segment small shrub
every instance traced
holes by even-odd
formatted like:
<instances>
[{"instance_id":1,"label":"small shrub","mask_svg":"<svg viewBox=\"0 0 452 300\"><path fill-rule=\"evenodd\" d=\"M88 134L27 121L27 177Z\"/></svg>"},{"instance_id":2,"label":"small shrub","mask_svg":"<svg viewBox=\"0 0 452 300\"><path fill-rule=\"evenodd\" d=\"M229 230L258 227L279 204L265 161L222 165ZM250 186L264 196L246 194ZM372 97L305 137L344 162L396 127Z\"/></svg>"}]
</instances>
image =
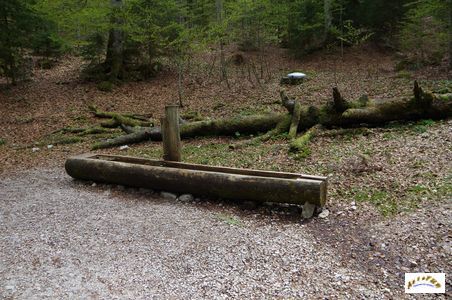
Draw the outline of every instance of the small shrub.
<instances>
[{"instance_id":1,"label":"small shrub","mask_svg":"<svg viewBox=\"0 0 452 300\"><path fill-rule=\"evenodd\" d=\"M304 145L303 147L299 148L298 148L297 152L294 152L293 158L298 161L301 161L307 158L311 155L311 150L308 145Z\"/></svg>"},{"instance_id":2,"label":"small shrub","mask_svg":"<svg viewBox=\"0 0 452 300\"><path fill-rule=\"evenodd\" d=\"M113 89L113 83L112 83L109 81L103 81L97 84L97 89L104 92L111 92Z\"/></svg>"},{"instance_id":3,"label":"small shrub","mask_svg":"<svg viewBox=\"0 0 452 300\"><path fill-rule=\"evenodd\" d=\"M32 48L35 55L43 56L48 59L51 57L58 57L62 55L67 49L67 45L65 45L63 39L54 32L50 31L43 31L36 35L36 36L32 43Z\"/></svg>"},{"instance_id":4,"label":"small shrub","mask_svg":"<svg viewBox=\"0 0 452 300\"><path fill-rule=\"evenodd\" d=\"M4 139L0 138L0 146L7 144L6 143L6 141Z\"/></svg>"},{"instance_id":5,"label":"small shrub","mask_svg":"<svg viewBox=\"0 0 452 300\"><path fill-rule=\"evenodd\" d=\"M95 33L88 36L82 45L81 50L81 55L85 60L89 61L90 65L98 65L101 63L103 52L104 47L105 49L106 41L106 35L99 33Z\"/></svg>"},{"instance_id":6,"label":"small shrub","mask_svg":"<svg viewBox=\"0 0 452 300\"><path fill-rule=\"evenodd\" d=\"M352 46L357 46L362 44L369 40L373 35L374 33L363 27L355 27L352 20L344 20L343 30L333 27L332 30L333 33L339 41L342 41L345 45Z\"/></svg>"},{"instance_id":7,"label":"small shrub","mask_svg":"<svg viewBox=\"0 0 452 300\"><path fill-rule=\"evenodd\" d=\"M220 214L217 216L219 220L223 221L229 225L234 226L242 226L240 219L239 219L234 216L226 214Z\"/></svg>"},{"instance_id":8,"label":"small shrub","mask_svg":"<svg viewBox=\"0 0 452 300\"><path fill-rule=\"evenodd\" d=\"M423 133L427 131L428 127L429 127L435 124L435 121L434 121L430 119L424 119L426 120L421 120L416 123L413 127L413 131L414 131L418 133Z\"/></svg>"},{"instance_id":9,"label":"small shrub","mask_svg":"<svg viewBox=\"0 0 452 300\"><path fill-rule=\"evenodd\" d=\"M430 1L420 1L407 12L406 18L402 24L399 36L399 47L406 56L405 63L407 67L410 66L411 68L431 64L440 64L442 59L447 52L449 34L447 29L448 17L444 12L448 11L448 4L442 0L432 0Z\"/></svg>"},{"instance_id":10,"label":"small shrub","mask_svg":"<svg viewBox=\"0 0 452 300\"><path fill-rule=\"evenodd\" d=\"M397 78L406 79L411 79L411 73L405 70L402 70L397 73Z\"/></svg>"},{"instance_id":11,"label":"small shrub","mask_svg":"<svg viewBox=\"0 0 452 300\"><path fill-rule=\"evenodd\" d=\"M38 59L36 63L39 68L44 69L49 69L53 68L56 64L56 61L48 58L40 58L42 59Z\"/></svg>"},{"instance_id":12,"label":"small shrub","mask_svg":"<svg viewBox=\"0 0 452 300\"><path fill-rule=\"evenodd\" d=\"M181 117L185 120L190 121L200 121L204 120L204 119L201 114L197 111L190 111L183 113Z\"/></svg>"}]
</instances>

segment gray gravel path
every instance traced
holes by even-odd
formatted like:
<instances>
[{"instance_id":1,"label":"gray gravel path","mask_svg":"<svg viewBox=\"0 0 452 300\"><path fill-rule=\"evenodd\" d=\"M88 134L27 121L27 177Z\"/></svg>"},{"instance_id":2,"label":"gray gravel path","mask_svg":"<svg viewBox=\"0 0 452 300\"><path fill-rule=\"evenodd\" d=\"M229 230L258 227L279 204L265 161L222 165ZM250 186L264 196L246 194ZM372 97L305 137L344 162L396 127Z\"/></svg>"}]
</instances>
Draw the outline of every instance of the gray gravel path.
<instances>
[{"instance_id":1,"label":"gray gravel path","mask_svg":"<svg viewBox=\"0 0 452 300\"><path fill-rule=\"evenodd\" d=\"M306 229L311 225L292 222L263 221L258 216L241 218L239 223L228 222L216 211L199 206L161 199L155 194L147 194L136 191L122 191L102 185L94 186L72 180L60 170L41 170L26 172L10 178L0 179L0 298L11 299L221 299L232 298L249 299L274 298L383 299L391 295L378 278L359 268L351 268L339 251L314 236L315 231Z\"/></svg>"}]
</instances>

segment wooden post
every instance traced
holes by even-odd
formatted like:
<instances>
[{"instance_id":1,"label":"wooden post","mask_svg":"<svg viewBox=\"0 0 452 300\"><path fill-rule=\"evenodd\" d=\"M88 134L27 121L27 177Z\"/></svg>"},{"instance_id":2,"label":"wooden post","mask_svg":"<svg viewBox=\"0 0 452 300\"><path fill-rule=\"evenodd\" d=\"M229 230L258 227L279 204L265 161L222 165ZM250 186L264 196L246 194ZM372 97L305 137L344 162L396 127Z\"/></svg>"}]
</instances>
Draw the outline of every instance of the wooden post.
<instances>
[{"instance_id":1,"label":"wooden post","mask_svg":"<svg viewBox=\"0 0 452 300\"><path fill-rule=\"evenodd\" d=\"M165 117L161 119L162 138L163 144L163 159L169 161L181 161L181 143L179 123L179 112L178 110L179 106L175 105L170 105L165 107Z\"/></svg>"}]
</instances>

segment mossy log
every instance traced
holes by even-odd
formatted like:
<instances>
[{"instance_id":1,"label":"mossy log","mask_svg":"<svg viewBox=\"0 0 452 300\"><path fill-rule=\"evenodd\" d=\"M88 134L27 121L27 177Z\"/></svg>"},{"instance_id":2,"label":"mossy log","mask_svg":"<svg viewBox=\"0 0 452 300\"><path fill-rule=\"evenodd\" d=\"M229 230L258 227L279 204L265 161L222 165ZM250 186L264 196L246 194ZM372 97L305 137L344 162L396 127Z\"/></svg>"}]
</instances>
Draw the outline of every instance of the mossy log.
<instances>
[{"instance_id":1,"label":"mossy log","mask_svg":"<svg viewBox=\"0 0 452 300\"><path fill-rule=\"evenodd\" d=\"M152 117L152 114L142 114L124 113L120 113L103 111L97 108L97 106L93 105L89 105L88 108L96 117L103 118L112 118L117 115L121 115L125 117L134 119L138 120L147 121Z\"/></svg>"},{"instance_id":2,"label":"mossy log","mask_svg":"<svg viewBox=\"0 0 452 300\"><path fill-rule=\"evenodd\" d=\"M111 131L107 129L100 127L76 128L78 127L66 127L59 130L52 133L52 134L59 133L71 133L76 134L80 136L108 133Z\"/></svg>"},{"instance_id":3,"label":"mossy log","mask_svg":"<svg viewBox=\"0 0 452 300\"><path fill-rule=\"evenodd\" d=\"M291 117L290 115L286 115L276 126L275 128L262 135L260 135L254 138L242 141L238 143L232 144L228 147L234 150L242 148L248 146L257 144L263 142L267 141L273 137L279 134L281 134L288 131L289 127L291 124Z\"/></svg>"},{"instance_id":4,"label":"mossy log","mask_svg":"<svg viewBox=\"0 0 452 300\"><path fill-rule=\"evenodd\" d=\"M293 139L290 144L290 151L293 152L303 152L306 148L308 144L317 134L321 128L321 125L317 124L308 130L302 135L297 138Z\"/></svg>"},{"instance_id":5,"label":"mossy log","mask_svg":"<svg viewBox=\"0 0 452 300\"><path fill-rule=\"evenodd\" d=\"M302 107L299 101L295 101L297 102L295 103L292 115L290 127L289 131L288 136L290 139L294 139L296 137L302 109Z\"/></svg>"},{"instance_id":6,"label":"mossy log","mask_svg":"<svg viewBox=\"0 0 452 300\"><path fill-rule=\"evenodd\" d=\"M114 128L120 126L121 124L129 126L148 127L153 126L153 122L149 119L152 115L144 115L125 113L108 112L100 110L94 105L90 105L88 108L96 117L103 118L107 118L112 120L105 121L101 123L101 126L107 128Z\"/></svg>"},{"instance_id":7,"label":"mossy log","mask_svg":"<svg viewBox=\"0 0 452 300\"><path fill-rule=\"evenodd\" d=\"M409 121L423 119L443 119L452 116L452 94L443 94L439 95L423 91L415 82L414 97L401 98L386 100L374 100L362 99L352 102L348 102L335 90L336 99L325 105L319 107L311 106L301 106L297 131L302 132L318 124L327 128L336 127L377 126L393 121ZM283 104L289 111L289 113L280 113L242 117L237 118L212 120L181 124L181 138L191 138L201 136L233 136L237 133L253 134L261 132L269 132L263 137L268 139L280 130L273 131L278 124L286 126L285 131L289 130L291 120L295 105L285 94L281 93ZM94 149L105 148L126 144L135 143L146 140L161 141L161 132L159 127L154 128L136 129L127 135L96 144Z\"/></svg>"},{"instance_id":8,"label":"mossy log","mask_svg":"<svg viewBox=\"0 0 452 300\"><path fill-rule=\"evenodd\" d=\"M282 121L287 119L291 116L287 114L268 114L266 115L258 115L234 118L232 119L222 119L194 122L182 124L180 127L181 138L191 138L201 136L233 136L238 132L246 134L250 133L265 132L270 130ZM131 132L132 128L128 127L124 127L130 132L126 135L110 140L98 143L93 146L93 149L97 149L108 148L126 144L136 143L147 140L158 141L162 141L161 128L159 127L155 127L135 130Z\"/></svg>"}]
</instances>

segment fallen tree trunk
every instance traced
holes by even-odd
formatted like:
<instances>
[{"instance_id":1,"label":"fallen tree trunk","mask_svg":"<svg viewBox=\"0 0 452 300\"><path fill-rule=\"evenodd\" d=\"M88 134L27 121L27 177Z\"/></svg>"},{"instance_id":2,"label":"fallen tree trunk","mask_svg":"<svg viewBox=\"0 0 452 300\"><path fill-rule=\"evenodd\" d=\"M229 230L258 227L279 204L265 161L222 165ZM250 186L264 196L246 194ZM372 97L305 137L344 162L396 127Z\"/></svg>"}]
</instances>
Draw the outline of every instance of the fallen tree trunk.
<instances>
[{"instance_id":1,"label":"fallen tree trunk","mask_svg":"<svg viewBox=\"0 0 452 300\"><path fill-rule=\"evenodd\" d=\"M414 97L410 98L401 98L386 100L374 100L362 99L352 102L344 100L337 89L334 90L334 100L327 104L320 107L310 106L301 106L297 129L300 133L318 124L326 128L337 127L372 126L378 126L393 121L410 121L422 119L442 119L452 116L452 94L436 95L422 90L415 82ZM264 137L268 137L280 131L270 131L280 124L285 124L284 131L288 131L292 120L292 114L295 110L295 103L282 93L283 105L288 109L289 113L258 115L236 118L194 122L181 125L181 138L189 138L203 136L234 136L237 132L248 134L268 132ZM93 149L106 148L148 140L161 141L161 131L159 127L130 130L128 135L96 144Z\"/></svg>"},{"instance_id":2,"label":"fallen tree trunk","mask_svg":"<svg viewBox=\"0 0 452 300\"><path fill-rule=\"evenodd\" d=\"M97 117L111 119L101 123L101 126L107 128L114 128L119 126L122 124L129 126L137 126L148 127L153 126L153 122L149 119L152 115L141 115L137 114L125 113L108 112L99 110L96 106L91 105L87 108Z\"/></svg>"},{"instance_id":3,"label":"fallen tree trunk","mask_svg":"<svg viewBox=\"0 0 452 300\"><path fill-rule=\"evenodd\" d=\"M308 143L316 136L319 131L321 127L321 125L317 124L305 132L304 134L297 138L292 140L290 144L290 151L293 152L305 152L307 148Z\"/></svg>"},{"instance_id":4,"label":"fallen tree trunk","mask_svg":"<svg viewBox=\"0 0 452 300\"><path fill-rule=\"evenodd\" d=\"M265 132L270 130L283 120L290 118L290 115L286 114L269 114L267 115L261 115L251 116L229 119L223 119L203 121L194 122L182 124L180 127L181 138L191 138L199 136L229 136L234 135L238 132L243 133L248 133ZM98 143L93 146L93 150L97 149L108 148L126 144L137 143L145 140L160 141L162 140L161 129L160 127L155 127L135 130L126 126L122 128L125 129L128 134L114 139Z\"/></svg>"}]
</instances>

